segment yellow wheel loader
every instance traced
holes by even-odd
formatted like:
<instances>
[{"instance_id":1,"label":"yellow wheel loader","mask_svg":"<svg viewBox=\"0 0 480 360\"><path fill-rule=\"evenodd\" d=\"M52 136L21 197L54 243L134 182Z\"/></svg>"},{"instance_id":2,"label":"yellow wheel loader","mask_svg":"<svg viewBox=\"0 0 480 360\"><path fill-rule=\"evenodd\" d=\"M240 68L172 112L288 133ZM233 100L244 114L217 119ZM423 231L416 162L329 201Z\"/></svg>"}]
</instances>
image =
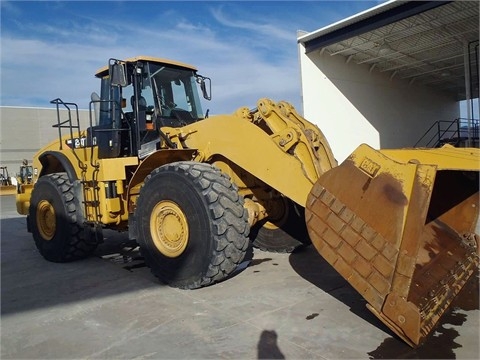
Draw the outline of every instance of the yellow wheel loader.
<instances>
[{"instance_id":1,"label":"yellow wheel loader","mask_svg":"<svg viewBox=\"0 0 480 360\"><path fill-rule=\"evenodd\" d=\"M338 165L322 132L298 114L289 103L260 99L254 109L240 108L230 115L207 116L202 112L199 93L208 101L212 95L210 78L199 75L193 66L170 60L142 56L125 60L110 59L107 66L97 71L96 76L101 79L101 94L93 93L90 105L90 123L87 129L80 129L77 105L56 98L58 138L39 151L33 158L34 186L18 188L17 211L27 216L27 224L39 251L48 261L65 262L88 257L102 240L103 229L127 230L130 239L136 240L148 266L161 281L175 287L192 289L215 283L227 277L242 261L250 241L263 250L289 252L311 241L319 252L368 302L369 309L411 346L419 345L478 266L477 237L474 232L478 216L479 149L457 149L449 146L438 149L376 151L363 144L342 164Z\"/></svg>"},{"instance_id":2,"label":"yellow wheel loader","mask_svg":"<svg viewBox=\"0 0 480 360\"><path fill-rule=\"evenodd\" d=\"M16 186L12 183L12 179L9 175L8 170L6 166L0 166L0 195L14 195L16 192Z\"/></svg>"},{"instance_id":3,"label":"yellow wheel loader","mask_svg":"<svg viewBox=\"0 0 480 360\"><path fill-rule=\"evenodd\" d=\"M28 185L33 184L34 180L34 176L33 167L32 165L28 165L28 160L24 159L21 166L20 165L19 171L16 175L17 183L23 185Z\"/></svg>"}]
</instances>

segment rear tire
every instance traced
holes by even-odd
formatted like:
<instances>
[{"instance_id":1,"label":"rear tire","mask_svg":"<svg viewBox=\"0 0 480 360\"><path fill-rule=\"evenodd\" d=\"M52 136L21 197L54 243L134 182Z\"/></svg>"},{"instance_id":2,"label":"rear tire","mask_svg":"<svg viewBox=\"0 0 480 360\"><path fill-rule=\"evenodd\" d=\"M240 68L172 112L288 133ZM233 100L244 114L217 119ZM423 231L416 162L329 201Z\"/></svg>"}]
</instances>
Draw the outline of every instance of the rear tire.
<instances>
[{"instance_id":1,"label":"rear tire","mask_svg":"<svg viewBox=\"0 0 480 360\"><path fill-rule=\"evenodd\" d=\"M238 193L237 187L230 181L229 177L211 165L197 162L177 162L157 168L147 177L138 197L135 215L139 246L147 264L155 276L172 287L192 289L212 284L222 280L234 271L244 258L249 243L248 234L249 230L247 213L243 205L243 198Z\"/></svg>"},{"instance_id":2,"label":"rear tire","mask_svg":"<svg viewBox=\"0 0 480 360\"><path fill-rule=\"evenodd\" d=\"M92 254L98 244L94 238L87 237L82 223L80 222L75 201L73 186L66 173L55 173L43 176L37 181L32 192L31 201L28 219L30 228L37 248L43 257L47 260L54 262L67 262L85 258Z\"/></svg>"},{"instance_id":3,"label":"rear tire","mask_svg":"<svg viewBox=\"0 0 480 360\"><path fill-rule=\"evenodd\" d=\"M283 198L283 201L278 201L277 205L282 207L282 210L276 209L279 213L278 219L270 221L263 221L256 225L251 231L251 237L253 246L264 251L282 253L290 253L300 247L311 243L308 233L305 221L304 209L296 205L291 201Z\"/></svg>"}]
</instances>

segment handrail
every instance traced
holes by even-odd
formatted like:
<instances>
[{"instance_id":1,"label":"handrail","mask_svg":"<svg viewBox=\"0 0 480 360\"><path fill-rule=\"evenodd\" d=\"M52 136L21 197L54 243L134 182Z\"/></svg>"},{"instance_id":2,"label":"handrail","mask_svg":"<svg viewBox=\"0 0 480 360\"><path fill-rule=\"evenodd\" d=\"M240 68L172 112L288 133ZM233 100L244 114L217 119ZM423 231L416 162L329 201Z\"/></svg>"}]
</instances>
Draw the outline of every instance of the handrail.
<instances>
[{"instance_id":1,"label":"handrail","mask_svg":"<svg viewBox=\"0 0 480 360\"><path fill-rule=\"evenodd\" d=\"M77 103L70 103L62 101L59 97L55 99L49 102L56 105L57 115L57 124L55 124L51 127L57 127L59 132L60 150L64 149L63 148L63 142L62 137L61 128L70 128L70 138L73 142L73 127L80 131L80 127L78 107ZM67 109L68 113L68 117L66 121L60 122L60 109L59 105L63 105L63 107ZM73 106L75 109L77 117L77 124L76 126L72 124L72 119L71 110L69 106Z\"/></svg>"},{"instance_id":2,"label":"handrail","mask_svg":"<svg viewBox=\"0 0 480 360\"><path fill-rule=\"evenodd\" d=\"M478 134L479 120L477 119L470 120L471 124L463 124L468 119L458 118L451 121L441 120L435 121L414 145L414 147L437 147L447 142L452 143L456 146L462 141L471 138L478 139ZM468 137L462 136L462 132L467 131L469 135ZM473 136L471 136L473 130Z\"/></svg>"},{"instance_id":3,"label":"handrail","mask_svg":"<svg viewBox=\"0 0 480 360\"><path fill-rule=\"evenodd\" d=\"M63 142L61 128L68 128L70 133L71 149L73 154L77 160L79 168L84 171L86 167L81 160L75 150L75 144L73 131L74 127L80 134L80 120L78 106L76 103L65 102L59 98L57 98L49 102L56 105L57 115L57 124L55 124L51 127L57 127L59 134L59 146L60 150L63 150ZM68 118L64 121L60 121L60 105L67 109L68 113ZM74 107L76 115L76 126L72 122L72 116L70 107Z\"/></svg>"}]
</instances>

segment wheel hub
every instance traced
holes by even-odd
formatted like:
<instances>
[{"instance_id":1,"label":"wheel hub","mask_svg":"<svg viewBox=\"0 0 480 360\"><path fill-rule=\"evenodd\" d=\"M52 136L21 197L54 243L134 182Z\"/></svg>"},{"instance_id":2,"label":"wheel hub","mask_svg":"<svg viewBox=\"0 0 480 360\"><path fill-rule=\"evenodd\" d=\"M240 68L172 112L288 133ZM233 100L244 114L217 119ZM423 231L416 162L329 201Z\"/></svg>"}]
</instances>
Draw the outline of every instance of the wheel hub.
<instances>
[{"instance_id":1,"label":"wheel hub","mask_svg":"<svg viewBox=\"0 0 480 360\"><path fill-rule=\"evenodd\" d=\"M39 232L43 239L49 241L54 237L56 229L56 219L55 212L54 208L52 204L46 200L41 200L37 206L36 217L36 221L38 228Z\"/></svg>"},{"instance_id":2,"label":"wheel hub","mask_svg":"<svg viewBox=\"0 0 480 360\"><path fill-rule=\"evenodd\" d=\"M183 212L177 204L171 201L164 200L155 205L152 211L150 221L150 230L153 241L157 249L164 255L168 257L173 258L180 256L185 249L188 243L189 232L187 219Z\"/></svg>"},{"instance_id":3,"label":"wheel hub","mask_svg":"<svg viewBox=\"0 0 480 360\"><path fill-rule=\"evenodd\" d=\"M289 213L288 206L286 201L283 197L279 197L271 200L267 204L267 211L269 216L269 220L264 225L264 227L270 230L274 230L280 228L287 221Z\"/></svg>"}]
</instances>

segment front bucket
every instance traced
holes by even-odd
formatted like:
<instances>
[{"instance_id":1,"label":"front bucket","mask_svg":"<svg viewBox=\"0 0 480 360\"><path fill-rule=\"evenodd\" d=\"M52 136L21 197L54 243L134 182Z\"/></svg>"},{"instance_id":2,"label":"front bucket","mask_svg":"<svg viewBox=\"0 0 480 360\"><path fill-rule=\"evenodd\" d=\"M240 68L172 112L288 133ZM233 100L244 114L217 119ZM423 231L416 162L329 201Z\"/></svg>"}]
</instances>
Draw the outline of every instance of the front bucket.
<instances>
[{"instance_id":1,"label":"front bucket","mask_svg":"<svg viewBox=\"0 0 480 360\"><path fill-rule=\"evenodd\" d=\"M1 186L0 187L0 196L3 195L12 195L16 194L17 190L17 187L14 185L3 185Z\"/></svg>"},{"instance_id":2,"label":"front bucket","mask_svg":"<svg viewBox=\"0 0 480 360\"><path fill-rule=\"evenodd\" d=\"M323 174L314 186L308 197L306 208L306 220L310 238L318 251L368 302L367 307L386 325L411 346L418 346L430 332L468 279L478 269L479 259L475 227L478 219L480 154L479 149L446 147L438 149L424 149L376 151L366 145L362 145L339 166Z\"/></svg>"}]
</instances>

